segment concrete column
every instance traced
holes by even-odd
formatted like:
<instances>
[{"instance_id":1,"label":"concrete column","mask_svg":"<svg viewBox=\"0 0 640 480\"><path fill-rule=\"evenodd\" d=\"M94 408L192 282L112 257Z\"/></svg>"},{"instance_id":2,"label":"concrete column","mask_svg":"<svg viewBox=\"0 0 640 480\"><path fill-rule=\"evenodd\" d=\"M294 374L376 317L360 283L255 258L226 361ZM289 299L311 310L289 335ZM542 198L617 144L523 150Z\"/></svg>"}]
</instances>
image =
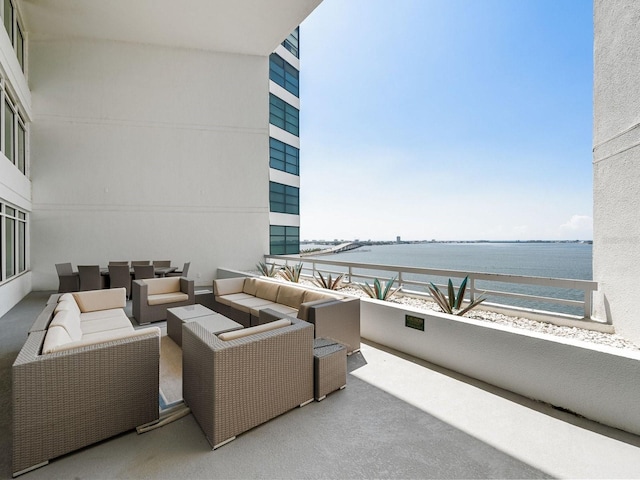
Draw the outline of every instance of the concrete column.
<instances>
[{"instance_id":1,"label":"concrete column","mask_svg":"<svg viewBox=\"0 0 640 480\"><path fill-rule=\"evenodd\" d=\"M594 317L612 322L617 332L632 340L640 342L640 291L637 286L640 275L640 30L640 3L636 0L594 0L594 140L593 157L594 179L594 236L593 263L594 279L600 284L594 303Z\"/></svg>"}]
</instances>

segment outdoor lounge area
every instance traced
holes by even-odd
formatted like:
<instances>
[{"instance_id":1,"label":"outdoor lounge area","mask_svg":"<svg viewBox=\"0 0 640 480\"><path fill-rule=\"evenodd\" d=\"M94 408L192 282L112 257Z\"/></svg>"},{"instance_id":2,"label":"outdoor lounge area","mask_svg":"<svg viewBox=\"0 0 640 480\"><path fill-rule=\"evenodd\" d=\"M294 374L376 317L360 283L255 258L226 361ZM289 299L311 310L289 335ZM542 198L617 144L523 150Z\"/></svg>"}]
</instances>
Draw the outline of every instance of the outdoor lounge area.
<instances>
[{"instance_id":1,"label":"outdoor lounge area","mask_svg":"<svg viewBox=\"0 0 640 480\"><path fill-rule=\"evenodd\" d=\"M361 351L347 357L347 388L329 395L325 400L294 409L242 434L234 441L214 451L192 414L142 435L131 431L52 460L48 465L26 474L21 478L365 478L634 478L640 470L640 437L597 424L390 350L362 339ZM51 292L33 292L2 318L6 331L0 340L3 373L1 423L4 433L0 466L3 477L11 476L11 398L10 375L11 365L24 341L33 319L43 308ZM131 305L128 301L125 311L131 319ZM157 321L155 325L166 331L165 324Z\"/></svg>"}]
</instances>

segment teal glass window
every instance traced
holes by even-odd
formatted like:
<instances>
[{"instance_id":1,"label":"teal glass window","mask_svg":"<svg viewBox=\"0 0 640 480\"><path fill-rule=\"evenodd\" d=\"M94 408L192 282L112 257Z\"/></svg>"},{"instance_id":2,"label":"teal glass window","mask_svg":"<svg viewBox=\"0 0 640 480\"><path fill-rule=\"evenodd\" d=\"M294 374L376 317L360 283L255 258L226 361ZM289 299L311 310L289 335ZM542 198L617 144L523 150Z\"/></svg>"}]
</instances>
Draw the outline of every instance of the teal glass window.
<instances>
[{"instance_id":1,"label":"teal glass window","mask_svg":"<svg viewBox=\"0 0 640 480\"><path fill-rule=\"evenodd\" d=\"M272 225L270 228L270 254L272 255L299 254L299 227L285 226L276 226Z\"/></svg>"},{"instance_id":2,"label":"teal glass window","mask_svg":"<svg viewBox=\"0 0 640 480\"><path fill-rule=\"evenodd\" d=\"M270 95L270 104L269 113L270 123L294 135L299 136L299 110L271 93Z\"/></svg>"},{"instance_id":3,"label":"teal glass window","mask_svg":"<svg viewBox=\"0 0 640 480\"><path fill-rule=\"evenodd\" d=\"M299 96L299 71L296 69L277 54L270 54L270 63L269 78L277 84L284 88L295 96Z\"/></svg>"},{"instance_id":4,"label":"teal glass window","mask_svg":"<svg viewBox=\"0 0 640 480\"><path fill-rule=\"evenodd\" d=\"M270 182L270 211L273 212L299 215L299 188L274 182Z\"/></svg>"},{"instance_id":5,"label":"teal glass window","mask_svg":"<svg viewBox=\"0 0 640 480\"><path fill-rule=\"evenodd\" d=\"M299 175L299 149L273 138L270 138L270 167L282 171L295 175Z\"/></svg>"},{"instance_id":6,"label":"teal glass window","mask_svg":"<svg viewBox=\"0 0 640 480\"><path fill-rule=\"evenodd\" d=\"M289 35L282 44L285 48L289 51L297 58L299 58L299 27L295 27L297 28L292 32Z\"/></svg>"}]
</instances>

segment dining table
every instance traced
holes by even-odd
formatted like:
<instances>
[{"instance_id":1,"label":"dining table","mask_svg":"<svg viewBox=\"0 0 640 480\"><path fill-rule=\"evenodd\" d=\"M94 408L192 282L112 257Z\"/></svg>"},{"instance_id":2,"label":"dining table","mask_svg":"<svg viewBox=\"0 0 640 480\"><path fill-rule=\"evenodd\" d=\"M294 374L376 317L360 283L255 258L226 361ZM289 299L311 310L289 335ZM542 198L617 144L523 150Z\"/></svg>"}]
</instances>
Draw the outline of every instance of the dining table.
<instances>
[{"instance_id":1,"label":"dining table","mask_svg":"<svg viewBox=\"0 0 640 480\"><path fill-rule=\"evenodd\" d=\"M170 273L171 273L177 270L177 267L154 267L154 275L157 277L163 277ZM105 276L109 276L109 271L108 267L101 267L100 270L101 275ZM133 277L134 273L134 269L130 267L130 273Z\"/></svg>"}]
</instances>

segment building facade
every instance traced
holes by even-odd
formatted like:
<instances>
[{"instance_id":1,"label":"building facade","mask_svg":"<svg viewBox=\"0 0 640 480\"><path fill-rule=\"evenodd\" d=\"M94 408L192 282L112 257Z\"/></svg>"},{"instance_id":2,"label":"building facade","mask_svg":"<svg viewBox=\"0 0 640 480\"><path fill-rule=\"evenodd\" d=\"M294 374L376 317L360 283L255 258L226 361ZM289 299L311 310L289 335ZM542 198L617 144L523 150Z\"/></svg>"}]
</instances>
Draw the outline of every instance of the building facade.
<instances>
[{"instance_id":1,"label":"building facade","mask_svg":"<svg viewBox=\"0 0 640 480\"><path fill-rule=\"evenodd\" d=\"M2 0L4 29L0 33L0 150L0 209L1 237L0 316L32 290L57 289L56 263L107 265L108 260L171 259L176 266L191 260L190 276L200 285L210 285L219 266L251 268L280 241L278 231L283 226L285 243L299 224L296 197L300 173L292 171L299 142L294 129L300 102L290 90L295 79L291 68L286 66L284 88L270 78L271 53L275 53L297 71L300 63L287 47L290 35L322 0L257 0L221 1L188 0L177 6L164 0L151 3L122 0L102 2ZM284 100L284 125L278 125L272 98L279 107ZM285 145L285 169L273 158L281 143ZM284 189L284 202L270 192L279 193Z\"/></svg>"},{"instance_id":2,"label":"building facade","mask_svg":"<svg viewBox=\"0 0 640 480\"><path fill-rule=\"evenodd\" d=\"M594 112L593 164L594 186L594 227L593 272L599 288L594 303L595 317L613 324L617 332L640 344L640 316L637 312L640 298L637 287L640 258L640 77L640 32L638 25L640 14L640 3L634 0L594 0Z\"/></svg>"},{"instance_id":3,"label":"building facade","mask_svg":"<svg viewBox=\"0 0 640 480\"><path fill-rule=\"evenodd\" d=\"M300 147L299 124L300 101L299 97L300 43L299 28L296 28L278 48L270 55L269 62L269 168L270 236L269 254L299 254L299 235L300 219L299 210L300 168Z\"/></svg>"}]
</instances>

